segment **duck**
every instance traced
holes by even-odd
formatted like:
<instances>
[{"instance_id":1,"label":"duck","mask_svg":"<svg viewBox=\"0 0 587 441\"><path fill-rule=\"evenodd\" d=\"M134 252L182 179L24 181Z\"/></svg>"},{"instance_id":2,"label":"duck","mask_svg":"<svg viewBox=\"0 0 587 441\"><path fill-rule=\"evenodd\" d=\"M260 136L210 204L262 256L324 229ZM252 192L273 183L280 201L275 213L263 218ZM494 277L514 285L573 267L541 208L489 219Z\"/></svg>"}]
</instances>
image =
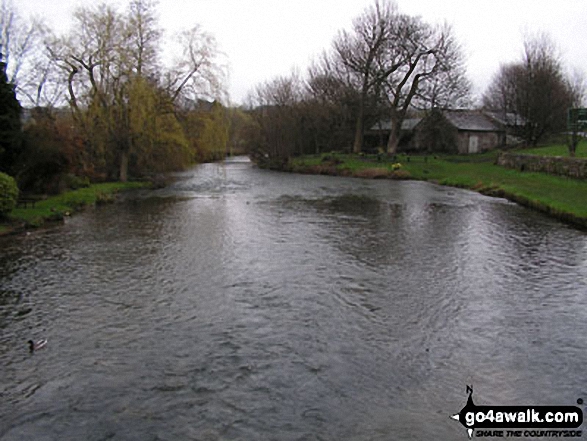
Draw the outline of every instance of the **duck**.
<instances>
[{"instance_id":1,"label":"duck","mask_svg":"<svg viewBox=\"0 0 587 441\"><path fill-rule=\"evenodd\" d=\"M28 342L30 351L31 353L37 350L41 349L46 346L47 342L47 339L42 339L35 342L33 340L29 340Z\"/></svg>"},{"instance_id":2,"label":"duck","mask_svg":"<svg viewBox=\"0 0 587 441\"><path fill-rule=\"evenodd\" d=\"M24 316L32 312L32 308L26 308L21 310L16 313L17 316L20 317Z\"/></svg>"}]
</instances>

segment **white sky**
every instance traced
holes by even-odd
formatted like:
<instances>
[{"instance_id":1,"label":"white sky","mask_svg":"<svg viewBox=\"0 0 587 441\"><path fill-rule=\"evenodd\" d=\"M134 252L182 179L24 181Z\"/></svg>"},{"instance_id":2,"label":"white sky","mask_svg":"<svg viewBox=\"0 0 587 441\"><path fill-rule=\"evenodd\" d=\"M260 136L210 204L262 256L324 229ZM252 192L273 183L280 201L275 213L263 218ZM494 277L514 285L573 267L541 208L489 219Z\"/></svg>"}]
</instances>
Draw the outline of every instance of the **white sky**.
<instances>
[{"instance_id":1,"label":"white sky","mask_svg":"<svg viewBox=\"0 0 587 441\"><path fill-rule=\"evenodd\" d=\"M302 73L314 57L328 47L339 29L350 29L352 19L361 13L374 0L159 0L160 24L170 33L199 24L215 36L221 49L227 56L230 67L229 93L232 101L238 103L244 99L248 91L257 84L278 75L288 74L295 67ZM482 93L501 63L515 61L520 57L524 35L545 31L556 41L567 67L587 73L587 0L397 0L400 11L414 15L421 15L426 21L436 23L447 22L452 25L467 56L469 77L473 82L476 94ZM70 27L72 11L79 5L92 4L97 0L19 0L13 2L22 15L37 14L44 18L53 29L64 32ZM110 4L126 5L126 0L110 0Z\"/></svg>"}]
</instances>

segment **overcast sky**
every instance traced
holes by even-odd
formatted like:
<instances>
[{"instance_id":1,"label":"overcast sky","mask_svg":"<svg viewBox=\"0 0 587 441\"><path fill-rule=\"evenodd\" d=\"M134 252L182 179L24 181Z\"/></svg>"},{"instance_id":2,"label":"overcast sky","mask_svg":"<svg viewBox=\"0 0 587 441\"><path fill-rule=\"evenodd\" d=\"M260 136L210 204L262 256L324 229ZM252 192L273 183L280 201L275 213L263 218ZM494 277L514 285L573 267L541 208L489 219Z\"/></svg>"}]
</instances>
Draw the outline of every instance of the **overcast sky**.
<instances>
[{"instance_id":1,"label":"overcast sky","mask_svg":"<svg viewBox=\"0 0 587 441\"><path fill-rule=\"evenodd\" d=\"M169 33L198 23L215 36L221 49L227 56L230 67L229 93L233 102L241 102L252 87L261 82L288 73L295 67L303 74L311 59L328 47L339 29L350 29L352 20L371 4L374 0L159 0L160 23ZM469 76L473 83L477 94L481 94L500 64L520 59L524 35L545 31L556 41L566 66L587 73L587 0L396 0L401 12L422 16L427 22L438 23L447 22L452 25L467 56ZM93 3L97 0L12 0L22 15L39 14L57 31L66 32L70 24L72 11L78 6ZM123 0L113 0L106 3L125 6L127 2Z\"/></svg>"}]
</instances>

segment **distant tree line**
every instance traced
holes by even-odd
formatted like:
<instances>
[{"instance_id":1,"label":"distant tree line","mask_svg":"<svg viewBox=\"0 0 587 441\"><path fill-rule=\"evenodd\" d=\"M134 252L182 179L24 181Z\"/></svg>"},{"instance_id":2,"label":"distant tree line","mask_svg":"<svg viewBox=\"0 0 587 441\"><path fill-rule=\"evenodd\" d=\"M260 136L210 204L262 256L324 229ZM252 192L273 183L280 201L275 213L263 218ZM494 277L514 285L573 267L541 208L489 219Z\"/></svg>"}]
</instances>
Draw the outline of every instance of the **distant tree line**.
<instances>
[{"instance_id":1,"label":"distant tree line","mask_svg":"<svg viewBox=\"0 0 587 441\"><path fill-rule=\"evenodd\" d=\"M123 12L105 4L79 8L74 15L70 33L58 37L41 22L23 20L9 0L0 0L0 171L15 176L21 189L28 191L56 191L93 180L124 180L180 169L194 162L221 159L228 151L236 153L248 152L254 160L281 166L293 155L341 150L358 153L365 151L365 132L383 120L391 129L387 138L379 140L379 149L393 155L397 152L402 124L408 117L421 116L435 109L471 107L471 85L467 77L463 52L450 26L431 24L418 17L402 13L392 0L377 0L354 19L351 28L339 31L328 48L304 71L274 78L256 86L249 94L245 109L225 107L226 68L213 36L198 26L175 34L173 44L164 46L164 34L157 21L156 0L129 0ZM520 61L502 65L483 97L483 106L523 120L525 144L534 145L566 129L567 108L581 106L585 97L583 75L568 76L549 37L528 38ZM570 145L573 154L577 138Z\"/></svg>"},{"instance_id":2,"label":"distant tree line","mask_svg":"<svg viewBox=\"0 0 587 441\"><path fill-rule=\"evenodd\" d=\"M253 145L252 154L258 161L266 161L280 167L292 155L340 150L358 153L364 151L365 130L382 121L391 127L388 138L381 141L380 149L392 155L397 151L403 121L407 118L427 115L434 109L472 108L471 84L467 77L463 52L450 26L429 24L421 18L403 14L392 0L377 0L355 18L350 29L341 30L332 41L331 47L323 52L303 75L298 72L272 79L257 86L249 95L248 104L256 125L249 143ZM580 106L585 96L583 76L566 74L553 43L548 37L541 35L526 39L522 61L502 65L481 100L485 109L514 115L524 126L522 136L525 144L533 146L552 135L566 131L567 109Z\"/></svg>"},{"instance_id":3,"label":"distant tree line","mask_svg":"<svg viewBox=\"0 0 587 441\"><path fill-rule=\"evenodd\" d=\"M182 168L196 161L215 160L224 156L234 134L231 123L245 117L223 105L226 70L214 37L198 26L178 33L167 47L174 57L171 66L164 67L163 58L171 59L172 55L163 52L163 32L158 23L155 0L130 0L123 12L105 4L80 8L74 13L72 31L59 37L41 23L24 20L9 0L2 0L0 12L0 41L3 60L0 78L0 130L3 136L0 146L0 170L17 178L20 187L32 191L56 191L70 181L91 180L124 180Z\"/></svg>"},{"instance_id":4,"label":"distant tree line","mask_svg":"<svg viewBox=\"0 0 587 441\"><path fill-rule=\"evenodd\" d=\"M411 112L439 107L447 108L467 106L470 101L470 83L466 77L463 53L450 26L429 24L421 18L401 13L394 2L383 0L375 3L354 19L351 30L341 30L334 39L330 48L314 61L303 79L298 73L273 79L256 87L249 97L249 105L257 123L256 143L253 154L261 160L267 158L278 163L292 155L344 149L358 153L363 151L364 130L382 119L391 122L391 133L385 144L385 150L393 155L397 150L401 125Z\"/></svg>"}]
</instances>

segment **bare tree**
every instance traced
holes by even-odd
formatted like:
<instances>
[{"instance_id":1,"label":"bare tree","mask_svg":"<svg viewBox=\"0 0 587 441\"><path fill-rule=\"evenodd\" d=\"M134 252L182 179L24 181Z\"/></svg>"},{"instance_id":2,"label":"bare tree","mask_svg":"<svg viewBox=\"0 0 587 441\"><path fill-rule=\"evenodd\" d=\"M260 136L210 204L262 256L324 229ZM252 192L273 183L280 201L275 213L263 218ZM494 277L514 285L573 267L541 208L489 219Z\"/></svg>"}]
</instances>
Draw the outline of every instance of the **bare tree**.
<instances>
[{"instance_id":1,"label":"bare tree","mask_svg":"<svg viewBox=\"0 0 587 441\"><path fill-rule=\"evenodd\" d=\"M484 96L484 104L497 110L501 110L505 113L510 112L520 116L525 123L524 138L527 145L536 146L545 136L564 130L566 122L567 109L572 105L573 93L568 81L565 77L555 44L551 38L544 34L532 37L527 37L524 43L524 50L520 61L512 64L502 65L499 71L494 77Z\"/></svg>"},{"instance_id":2,"label":"bare tree","mask_svg":"<svg viewBox=\"0 0 587 441\"><path fill-rule=\"evenodd\" d=\"M381 84L382 80L395 70L399 68L399 64L382 64L381 60L394 42L394 26L398 16L396 4L386 1L381 3L377 0L374 5L368 8L353 21L352 32L342 30L333 42L333 50L342 64L357 77L357 81L360 85L360 96L353 149L355 153L361 152L363 144L365 109L369 94ZM395 62L401 63L400 59Z\"/></svg>"},{"instance_id":3,"label":"bare tree","mask_svg":"<svg viewBox=\"0 0 587 441\"><path fill-rule=\"evenodd\" d=\"M26 19L21 16L11 0L2 0L0 4L0 49L7 64L7 74L10 82L15 85L18 97L24 103L35 106L52 106L59 102L64 90L63 83L59 82L56 75L57 69L45 49L45 41L49 34L49 29L40 19Z\"/></svg>"},{"instance_id":4,"label":"bare tree","mask_svg":"<svg viewBox=\"0 0 587 441\"><path fill-rule=\"evenodd\" d=\"M4 59L7 66L6 72L9 82L16 85L18 84L18 78L23 66L27 61L27 56L34 48L38 35L35 23L31 22L27 23L20 15L10 0L3 0L0 4L0 42Z\"/></svg>"},{"instance_id":5,"label":"bare tree","mask_svg":"<svg viewBox=\"0 0 587 441\"><path fill-rule=\"evenodd\" d=\"M465 60L461 47L454 39L451 28L447 26L445 30L453 41L449 43L452 48L445 51L445 58L441 62L436 71L431 75L420 81L419 87L411 103L414 108L421 110L429 110L437 108L446 109L469 108L472 104L471 91L472 85L467 75Z\"/></svg>"},{"instance_id":6,"label":"bare tree","mask_svg":"<svg viewBox=\"0 0 587 441\"><path fill-rule=\"evenodd\" d=\"M254 109L253 114L260 128L260 138L258 144L251 153L258 162L269 162L269 166L283 166L291 155L303 153L303 146L301 121L303 117L301 110L301 104L303 97L303 83L297 73L293 71L291 75L277 77L256 87L255 91L250 97L251 104Z\"/></svg>"},{"instance_id":7,"label":"bare tree","mask_svg":"<svg viewBox=\"0 0 587 441\"><path fill-rule=\"evenodd\" d=\"M342 64L357 76L361 93L355 136L354 151L361 152L366 105L370 97L375 104L383 94L387 99L392 129L387 145L388 153L394 154L397 149L401 124L411 106L417 105L421 107L448 106L466 102L469 96L470 84L466 77L462 52L450 27L429 25L420 18L399 13L395 3L385 0L381 3L377 1L354 21L352 32L342 31L334 42L334 50Z\"/></svg>"},{"instance_id":8,"label":"bare tree","mask_svg":"<svg viewBox=\"0 0 587 441\"><path fill-rule=\"evenodd\" d=\"M356 137L356 128L358 116L361 107L360 103L363 102L363 119L368 120L368 110L365 102L362 98L361 85L357 80L356 75L330 54L325 52L316 60L312 64L308 70L306 109L312 133L313 151L317 152L337 150L343 147L352 147Z\"/></svg>"},{"instance_id":9,"label":"bare tree","mask_svg":"<svg viewBox=\"0 0 587 441\"><path fill-rule=\"evenodd\" d=\"M483 106L488 109L502 111L504 114L509 113L515 113L517 110L516 100L518 95L518 87L521 83L518 79L522 73L522 66L518 63L512 63L508 64L502 64L497 74L495 74L488 88L483 95L482 100Z\"/></svg>"},{"instance_id":10,"label":"bare tree","mask_svg":"<svg viewBox=\"0 0 587 441\"><path fill-rule=\"evenodd\" d=\"M182 54L175 58L172 68L166 72L164 82L165 86L173 101L194 102L200 97L216 99L224 97L224 87L227 76L227 68L223 61L223 54L219 51L216 40L213 35L207 32L201 26L197 25L176 35L176 42Z\"/></svg>"},{"instance_id":11,"label":"bare tree","mask_svg":"<svg viewBox=\"0 0 587 441\"><path fill-rule=\"evenodd\" d=\"M546 35L542 34L532 38L527 38L524 44L524 53L522 61L524 69L522 77L522 92L518 100L519 107L527 121L526 128L526 139L530 145L535 145L546 135L564 129L566 121L566 112L571 103L571 96L565 80L560 60L557 54L556 46L552 39Z\"/></svg>"},{"instance_id":12,"label":"bare tree","mask_svg":"<svg viewBox=\"0 0 587 441\"><path fill-rule=\"evenodd\" d=\"M63 80L61 74L61 70L52 58L49 51L45 50L35 58L36 63L28 69L27 75L22 77L17 88L19 95L24 98L26 103L35 107L44 107L51 108L67 103L64 99L66 88L66 84Z\"/></svg>"},{"instance_id":13,"label":"bare tree","mask_svg":"<svg viewBox=\"0 0 587 441\"><path fill-rule=\"evenodd\" d=\"M383 84L390 103L391 131L387 146L388 154L396 154L401 126L409 109L417 100L420 104L427 103L432 106L466 98L468 94L468 81L464 74L461 50L449 25L433 26L424 22L418 17L402 15L398 20L393 43L390 47L383 62L391 66L400 65L395 69L390 69Z\"/></svg>"},{"instance_id":14,"label":"bare tree","mask_svg":"<svg viewBox=\"0 0 587 441\"><path fill-rule=\"evenodd\" d=\"M126 44L128 48L129 60L130 63L129 70L134 70L137 76L142 77L152 76L157 74L160 63L159 57L161 40L163 32L159 27L157 17L155 12L158 4L158 0L131 0L129 5L128 18L126 24L125 33L128 37Z\"/></svg>"}]
</instances>

